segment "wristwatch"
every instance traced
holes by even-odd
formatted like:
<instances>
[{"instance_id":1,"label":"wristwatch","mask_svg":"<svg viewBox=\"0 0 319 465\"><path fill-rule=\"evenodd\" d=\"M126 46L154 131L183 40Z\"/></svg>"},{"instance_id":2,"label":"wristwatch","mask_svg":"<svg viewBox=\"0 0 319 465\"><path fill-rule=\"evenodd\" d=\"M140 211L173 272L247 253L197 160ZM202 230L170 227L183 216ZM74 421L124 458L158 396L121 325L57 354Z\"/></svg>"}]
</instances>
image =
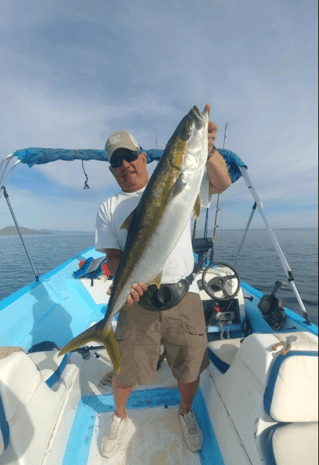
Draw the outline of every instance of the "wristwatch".
<instances>
[{"instance_id":1,"label":"wristwatch","mask_svg":"<svg viewBox=\"0 0 319 465\"><path fill-rule=\"evenodd\" d=\"M216 147L214 146L210 153L208 155L207 160L209 160L214 154L216 150Z\"/></svg>"}]
</instances>

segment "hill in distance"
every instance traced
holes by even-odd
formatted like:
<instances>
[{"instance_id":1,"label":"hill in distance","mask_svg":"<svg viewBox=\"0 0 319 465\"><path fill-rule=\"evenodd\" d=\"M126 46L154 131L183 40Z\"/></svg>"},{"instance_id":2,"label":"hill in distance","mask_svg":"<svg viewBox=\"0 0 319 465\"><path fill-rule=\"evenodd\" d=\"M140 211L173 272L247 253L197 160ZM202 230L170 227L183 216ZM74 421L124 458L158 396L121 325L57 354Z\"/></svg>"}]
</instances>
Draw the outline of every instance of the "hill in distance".
<instances>
[{"instance_id":1,"label":"hill in distance","mask_svg":"<svg viewBox=\"0 0 319 465\"><path fill-rule=\"evenodd\" d=\"M57 235L61 235L84 234L92 234L95 232L75 231L62 231L56 230L42 229L38 230L26 228L27 227L21 227L20 225L20 229L22 236L29 235L49 235L53 234ZM14 236L19 235L15 226L9 226L2 229L0 229L0 236Z\"/></svg>"},{"instance_id":2,"label":"hill in distance","mask_svg":"<svg viewBox=\"0 0 319 465\"><path fill-rule=\"evenodd\" d=\"M21 234L24 235L36 235L51 234L50 232L42 230L35 230L24 227L20 227ZM15 226L9 226L0 230L0 236L10 236L19 235Z\"/></svg>"}]
</instances>

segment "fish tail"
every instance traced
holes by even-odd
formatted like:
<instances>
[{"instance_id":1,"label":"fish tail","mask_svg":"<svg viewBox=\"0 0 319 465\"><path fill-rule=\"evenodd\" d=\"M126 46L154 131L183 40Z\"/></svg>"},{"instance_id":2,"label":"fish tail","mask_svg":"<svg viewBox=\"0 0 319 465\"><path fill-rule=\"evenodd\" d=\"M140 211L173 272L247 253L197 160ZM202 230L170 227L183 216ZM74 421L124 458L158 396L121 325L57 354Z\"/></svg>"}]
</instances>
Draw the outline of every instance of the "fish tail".
<instances>
[{"instance_id":1,"label":"fish tail","mask_svg":"<svg viewBox=\"0 0 319 465\"><path fill-rule=\"evenodd\" d=\"M72 340L64 347L60 350L59 355L60 356L77 349L89 342L94 341L103 344L112 362L117 374L119 373L120 369L120 355L115 335L113 331L111 326L105 325L105 321L101 319L101 321L97 323L83 332Z\"/></svg>"}]
</instances>

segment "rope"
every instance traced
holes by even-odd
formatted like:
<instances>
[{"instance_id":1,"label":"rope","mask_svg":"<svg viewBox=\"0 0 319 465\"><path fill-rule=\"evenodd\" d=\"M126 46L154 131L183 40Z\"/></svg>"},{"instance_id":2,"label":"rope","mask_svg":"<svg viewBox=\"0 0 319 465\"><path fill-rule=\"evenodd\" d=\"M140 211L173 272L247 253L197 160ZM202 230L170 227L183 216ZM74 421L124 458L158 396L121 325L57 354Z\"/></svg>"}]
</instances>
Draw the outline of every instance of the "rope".
<instances>
[{"instance_id":1,"label":"rope","mask_svg":"<svg viewBox=\"0 0 319 465\"><path fill-rule=\"evenodd\" d=\"M88 177L86 171L85 173L84 165L84 161L82 160L81 159L82 163L82 167L84 174L86 178L86 179L84 183L84 188L82 189L88 189L91 187L88 184Z\"/></svg>"}]
</instances>

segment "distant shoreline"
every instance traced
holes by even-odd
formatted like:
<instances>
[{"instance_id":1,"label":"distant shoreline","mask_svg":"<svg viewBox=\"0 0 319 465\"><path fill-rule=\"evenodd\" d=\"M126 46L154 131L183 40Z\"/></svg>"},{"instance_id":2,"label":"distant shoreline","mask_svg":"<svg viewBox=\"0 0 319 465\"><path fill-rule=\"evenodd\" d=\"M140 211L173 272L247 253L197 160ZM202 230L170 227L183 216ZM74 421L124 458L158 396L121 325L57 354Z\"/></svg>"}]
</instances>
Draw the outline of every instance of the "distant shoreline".
<instances>
[{"instance_id":1,"label":"distant shoreline","mask_svg":"<svg viewBox=\"0 0 319 465\"><path fill-rule=\"evenodd\" d=\"M22 236L33 235L50 235L59 234L63 235L78 234L92 234L95 232L73 231L66 231L52 230L40 229L40 230L25 228L27 227L19 227ZM9 226L0 230L0 237L18 236L18 232L15 226Z\"/></svg>"},{"instance_id":2,"label":"distant shoreline","mask_svg":"<svg viewBox=\"0 0 319 465\"><path fill-rule=\"evenodd\" d=\"M94 234L94 231L67 231L53 230L41 229L39 230L35 229L31 229L24 227L20 227L21 234L24 236L31 235L70 235L74 234L78 235L89 234ZM15 226L10 226L4 228L0 230L0 237L18 236L17 230ZM273 231L285 230L289 231L290 230L318 230L318 227L287 228L279 227L273 227ZM219 228L216 232L218 234L228 231L244 231L246 228L233 228L231 229L227 228L223 229ZM203 229L197 229L196 234L197 237L201 236L205 233ZM266 228L250 228L249 231L266 231ZM213 232L213 229L209 229L207 232L208 236L212 236Z\"/></svg>"}]
</instances>

